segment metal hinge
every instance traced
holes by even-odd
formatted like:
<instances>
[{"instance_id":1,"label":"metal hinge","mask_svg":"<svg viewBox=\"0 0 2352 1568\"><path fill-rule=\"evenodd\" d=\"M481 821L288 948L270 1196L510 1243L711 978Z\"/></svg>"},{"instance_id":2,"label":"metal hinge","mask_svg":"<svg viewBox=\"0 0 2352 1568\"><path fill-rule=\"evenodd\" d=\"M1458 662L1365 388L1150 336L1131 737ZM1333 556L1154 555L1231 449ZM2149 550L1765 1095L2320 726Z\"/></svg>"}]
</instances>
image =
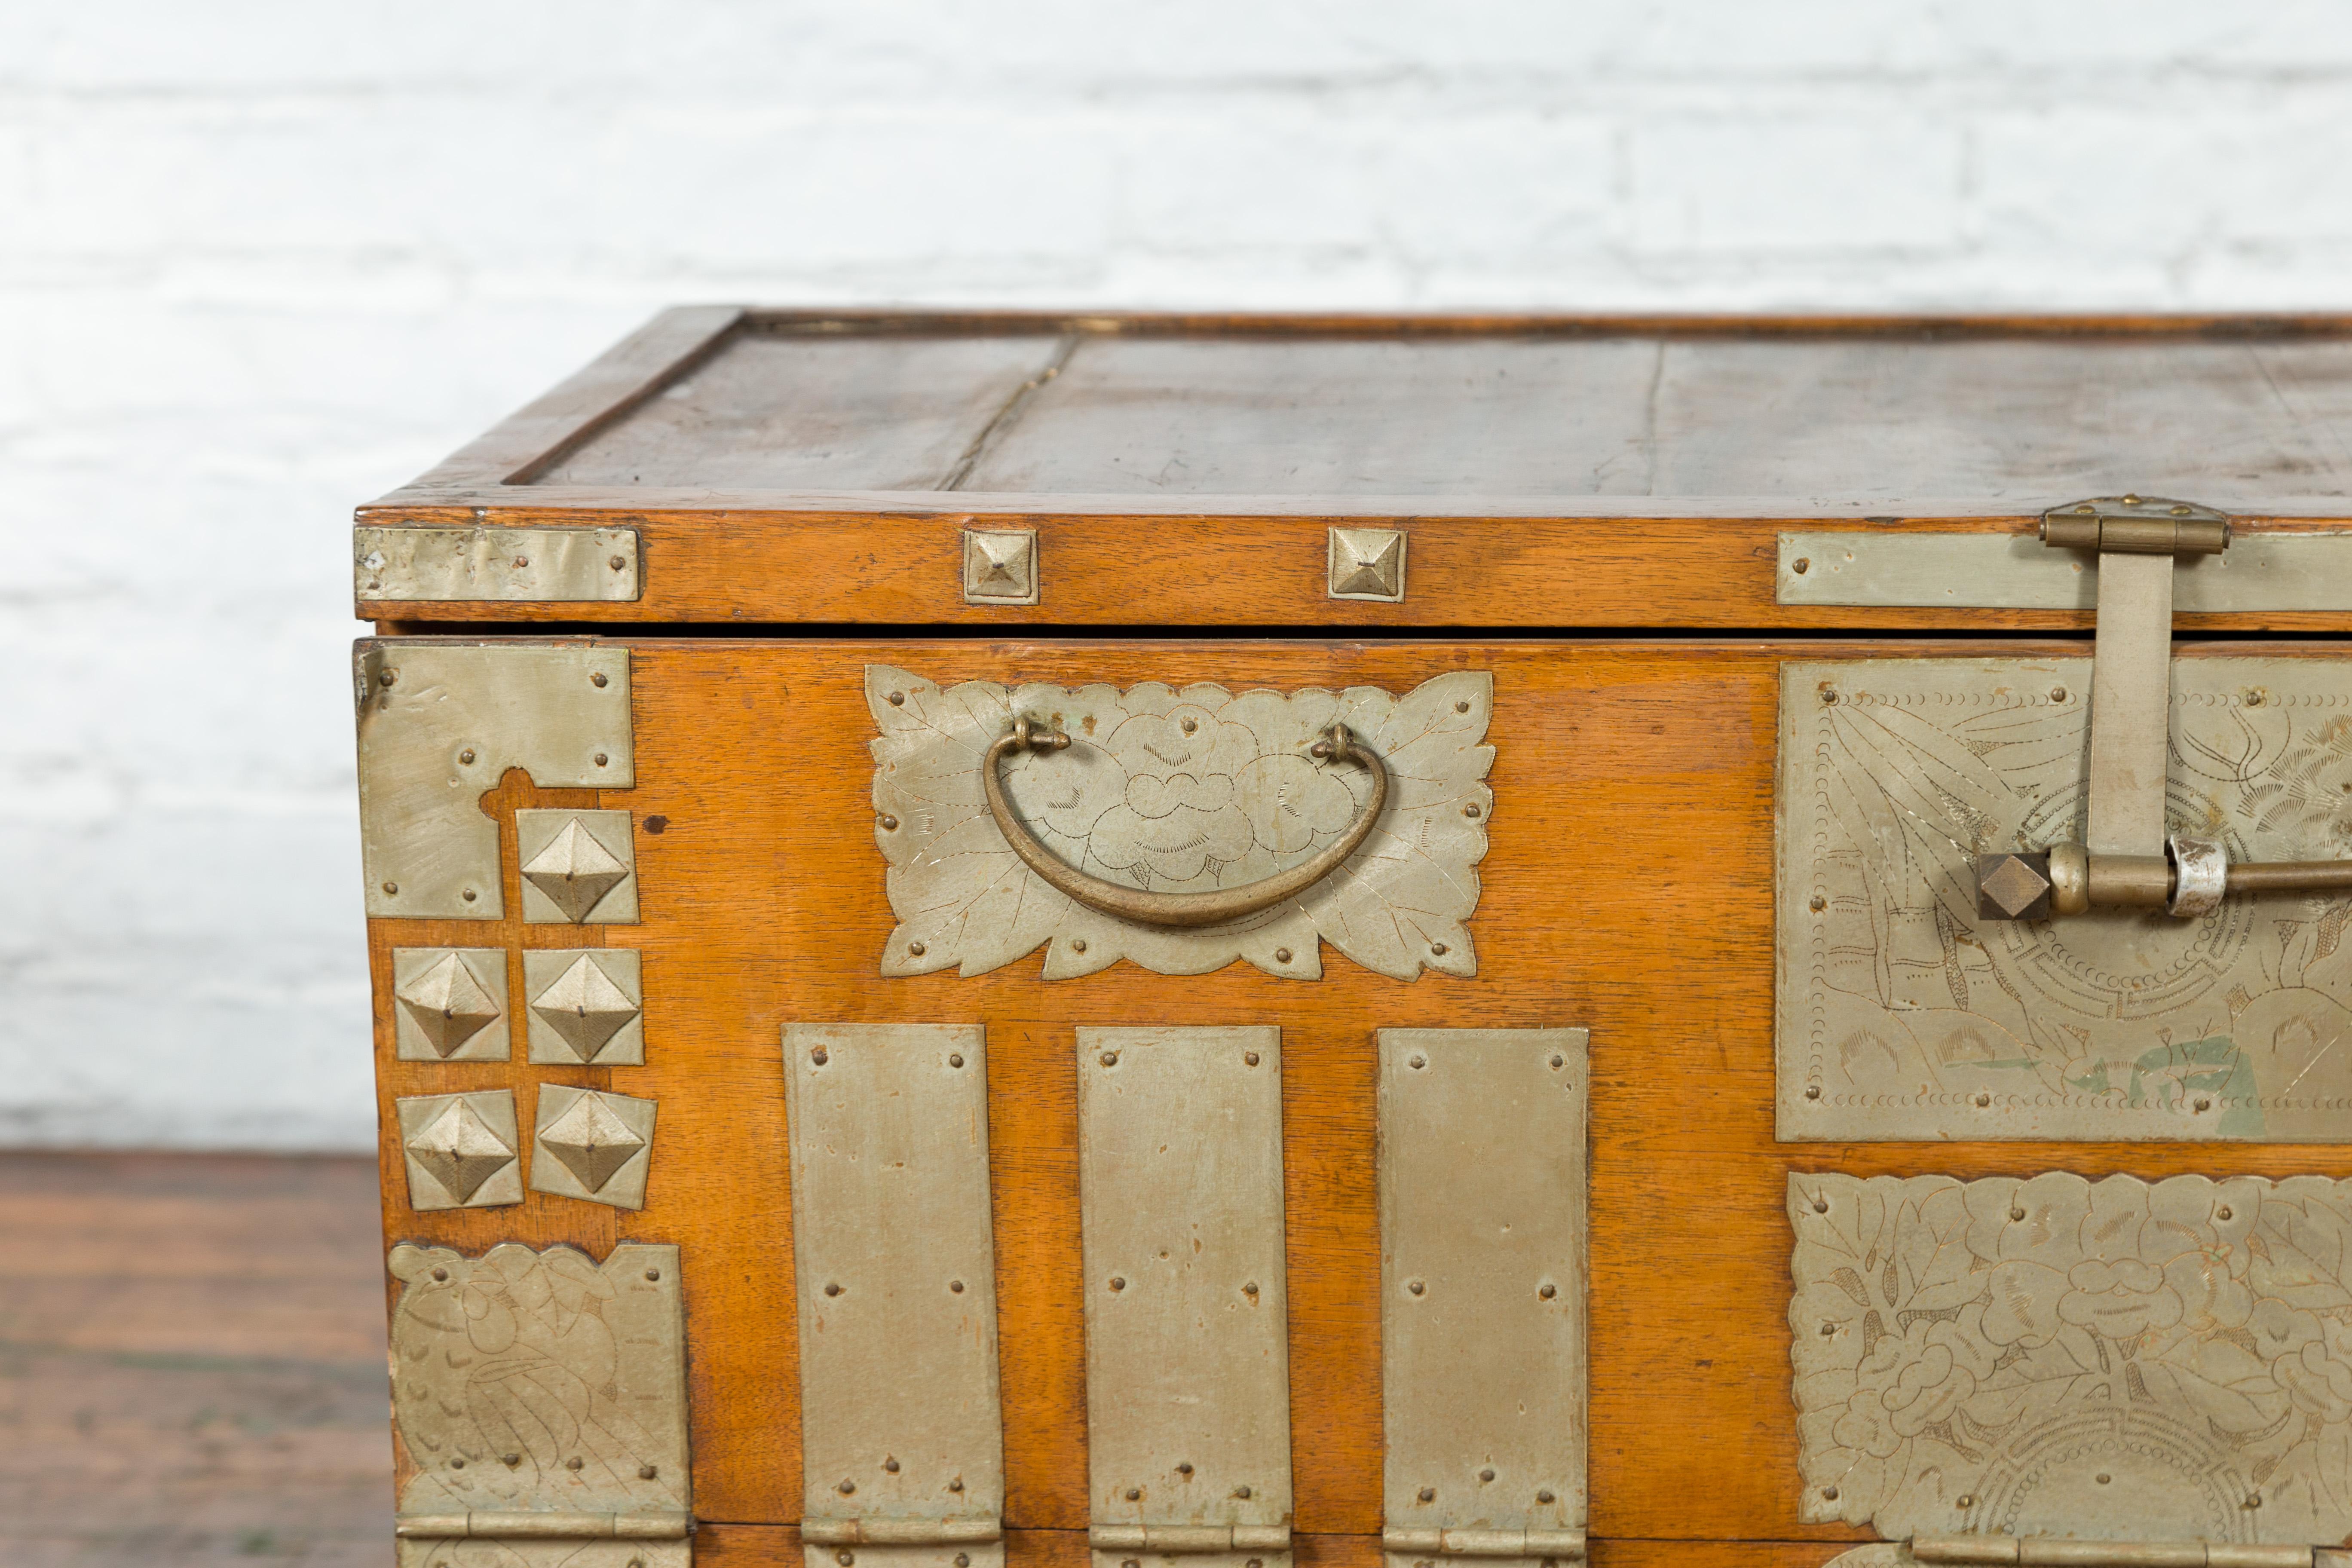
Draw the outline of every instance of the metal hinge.
<instances>
[{"instance_id":1,"label":"metal hinge","mask_svg":"<svg viewBox=\"0 0 2352 1568\"><path fill-rule=\"evenodd\" d=\"M595 1539L684 1540L694 1531L693 1516L682 1511L627 1513L599 1511L474 1510L463 1513L400 1515L395 1519L395 1538L408 1539L590 1540Z\"/></svg>"},{"instance_id":2,"label":"metal hinge","mask_svg":"<svg viewBox=\"0 0 2352 1568\"><path fill-rule=\"evenodd\" d=\"M1382 1531L1383 1551L1395 1555L1422 1554L1437 1557L1528 1559L1545 1561L1582 1560L1586 1554L1586 1538L1582 1531L1538 1530L1426 1529L1389 1527Z\"/></svg>"},{"instance_id":3,"label":"metal hinge","mask_svg":"<svg viewBox=\"0 0 2352 1568\"><path fill-rule=\"evenodd\" d=\"M2232 524L2225 514L2194 503L2127 494L2072 503L2043 513L2041 540L2050 549L2095 550L2098 563L2085 843L2058 843L2044 850L1983 855L1976 859L1979 917L1990 920L2037 920L2104 907L2159 908L2184 919L2206 914L2229 892L2352 887L2352 860L2231 864L2220 841L2166 833L2166 791L2169 745L2171 633L2177 559L2222 553L2231 543Z\"/></svg>"}]
</instances>

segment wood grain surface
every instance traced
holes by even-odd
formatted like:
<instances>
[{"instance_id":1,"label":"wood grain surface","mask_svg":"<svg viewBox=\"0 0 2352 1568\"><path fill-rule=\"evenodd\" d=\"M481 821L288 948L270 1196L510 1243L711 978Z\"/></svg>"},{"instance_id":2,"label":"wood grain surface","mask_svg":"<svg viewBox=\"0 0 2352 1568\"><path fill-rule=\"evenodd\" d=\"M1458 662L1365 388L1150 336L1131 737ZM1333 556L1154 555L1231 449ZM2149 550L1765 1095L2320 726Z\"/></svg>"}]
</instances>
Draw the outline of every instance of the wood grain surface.
<instances>
[{"instance_id":1,"label":"wood grain surface","mask_svg":"<svg viewBox=\"0 0 2352 1568\"><path fill-rule=\"evenodd\" d=\"M1776 1145L1773 1141L1771 853L1777 667L1782 658L2078 652L2083 644L1234 643L632 641L638 787L595 801L634 813L645 924L596 928L383 921L373 922L380 1084L390 1096L514 1085L527 1130L538 1083L583 1083L660 1100L648 1201L639 1215L533 1194L519 1208L415 1214L395 1148L385 1141L386 1234L478 1249L499 1240L577 1243L600 1258L618 1237L683 1244L698 1516L710 1521L779 1525L799 1518L797 1367L780 1033L786 1021L979 1022L986 1026L1010 1528L1076 1531L1087 1523L1073 1032L1080 1025L1278 1025L1283 1036L1296 1528L1370 1538L1381 1522L1373 1031L1383 1026L1587 1026L1591 1030L1591 1528L1623 1563L1639 1540L1836 1542L1853 1531L1799 1525L1786 1312L1790 1289L1782 1188L1790 1169L1974 1176L2047 1171L2352 1175L2352 1148L2134 1144ZM1372 684L1400 692L1450 668L1494 672L1495 808L1477 914L1478 977L1392 982L1328 951L1322 982L1280 981L1242 965L1191 979L1118 968L1048 985L1034 956L987 975L880 980L877 954L893 924L874 837L862 668L871 659L940 679L1217 682L1236 688ZM601 941L643 952L647 1063L599 1070L395 1061L387 1004L393 945L562 946ZM512 910L514 807L591 801L510 777L484 805L500 820Z\"/></svg>"}]
</instances>

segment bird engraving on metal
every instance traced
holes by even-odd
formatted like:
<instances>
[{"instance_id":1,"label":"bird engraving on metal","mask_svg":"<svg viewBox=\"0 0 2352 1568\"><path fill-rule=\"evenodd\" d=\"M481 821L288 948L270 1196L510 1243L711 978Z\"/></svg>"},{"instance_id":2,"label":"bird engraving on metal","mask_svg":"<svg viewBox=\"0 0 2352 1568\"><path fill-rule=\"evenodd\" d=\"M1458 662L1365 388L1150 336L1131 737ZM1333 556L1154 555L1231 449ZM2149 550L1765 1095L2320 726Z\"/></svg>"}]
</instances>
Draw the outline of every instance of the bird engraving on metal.
<instances>
[{"instance_id":1,"label":"bird engraving on metal","mask_svg":"<svg viewBox=\"0 0 2352 1568\"><path fill-rule=\"evenodd\" d=\"M644 1207L655 1129L656 1100L548 1083L540 1086L530 1185L535 1190L632 1209Z\"/></svg>"},{"instance_id":2,"label":"bird engraving on metal","mask_svg":"<svg viewBox=\"0 0 2352 1568\"><path fill-rule=\"evenodd\" d=\"M406 1172L410 1208L421 1211L509 1205L523 1201L516 1109L512 1091L504 1089L397 1099L395 1108Z\"/></svg>"},{"instance_id":3,"label":"bird engraving on metal","mask_svg":"<svg viewBox=\"0 0 2352 1568\"><path fill-rule=\"evenodd\" d=\"M527 923L635 923L639 918L631 813L613 810L523 809L516 811L524 917Z\"/></svg>"},{"instance_id":4,"label":"bird engraving on metal","mask_svg":"<svg viewBox=\"0 0 2352 1568\"><path fill-rule=\"evenodd\" d=\"M840 1549L877 1568L995 1568L1002 1563L1003 1438L998 1382L995 1275L988 1154L985 1039L980 1025L787 1025L783 1032L798 1305L804 1494L802 1532L808 1568L836 1568Z\"/></svg>"},{"instance_id":5,"label":"bird engraving on metal","mask_svg":"<svg viewBox=\"0 0 2352 1568\"><path fill-rule=\"evenodd\" d=\"M691 1501L678 1247L623 1242L600 1267L572 1247L498 1246L474 1260L450 1249L402 1244L390 1252L390 1273L404 1284L391 1328L394 1428L410 1469L399 1496L400 1568L682 1568L688 1561Z\"/></svg>"},{"instance_id":6,"label":"bird engraving on metal","mask_svg":"<svg viewBox=\"0 0 2352 1568\"><path fill-rule=\"evenodd\" d=\"M2352 1531L2352 1183L2319 1178L2086 1178L2065 1173L1977 1179L1798 1173L1788 1177L1794 1292L1790 1310L1804 1522L1870 1525L1885 1538L2058 1535L2112 1542L2334 1542Z\"/></svg>"},{"instance_id":7,"label":"bird engraving on metal","mask_svg":"<svg viewBox=\"0 0 2352 1568\"><path fill-rule=\"evenodd\" d=\"M479 807L508 768L521 767L540 787L633 788L630 653L621 647L507 642L489 644L404 638L359 642L353 657L365 908L369 917L502 919L498 824Z\"/></svg>"},{"instance_id":8,"label":"bird engraving on metal","mask_svg":"<svg viewBox=\"0 0 2352 1568\"><path fill-rule=\"evenodd\" d=\"M1095 1568L1150 1555L1153 1531L1192 1547L1182 1560L1203 1568L1286 1568L1292 1507L1279 1030L1273 1027L1172 1027L1077 1029L1080 1204L1087 1355L1089 1512ZM1235 1547L1202 1549L1218 1537Z\"/></svg>"},{"instance_id":9,"label":"bird engraving on metal","mask_svg":"<svg viewBox=\"0 0 2352 1568\"><path fill-rule=\"evenodd\" d=\"M529 1061L554 1065L642 1065L645 1059L639 952L632 948L578 950L527 950L523 954L525 993L529 1014Z\"/></svg>"},{"instance_id":10,"label":"bird engraving on metal","mask_svg":"<svg viewBox=\"0 0 2352 1568\"><path fill-rule=\"evenodd\" d=\"M510 1054L510 1033L507 1017L507 971L505 952L496 949L393 949L393 994L397 1059L425 1061L508 1060Z\"/></svg>"},{"instance_id":11,"label":"bird engraving on metal","mask_svg":"<svg viewBox=\"0 0 2352 1568\"><path fill-rule=\"evenodd\" d=\"M968 682L947 689L899 668L867 666L866 696L880 735L874 741L876 835L898 923L881 958L883 974L984 973L1045 945L1045 979L1088 975L1126 958L1154 973L1198 974L1242 959L1276 976L1318 979L1324 940L1365 968L1409 981L1427 968L1465 977L1476 973L1475 948L1464 923L1475 910L1490 815L1492 676L1480 670L1442 674L1401 697L1372 688L1233 693L1214 685L1059 688ZM1211 891L1252 883L1310 859L1349 828L1371 788L1368 770L1309 754L1332 724L1343 724L1382 761L1391 797L1364 844L1329 876L1276 907L1222 925L1190 930L1149 926L1087 909L1025 868L989 813L981 769L1017 717L1051 722L1072 741L1064 750L1026 752L1003 764L1003 789L1039 842L1062 861L1097 878L1161 892Z\"/></svg>"},{"instance_id":12,"label":"bird engraving on metal","mask_svg":"<svg viewBox=\"0 0 2352 1568\"><path fill-rule=\"evenodd\" d=\"M1522 1551L1493 1555L1533 1564L1572 1543L1580 1556L1585 1519L1586 1375L1585 1367L1587 1031L1580 1029L1381 1029L1379 1146L1383 1402L1385 1415L1384 1526L1391 1568L1405 1568L1444 1553L1444 1534L1515 1535Z\"/></svg>"},{"instance_id":13,"label":"bird engraving on metal","mask_svg":"<svg viewBox=\"0 0 2352 1568\"><path fill-rule=\"evenodd\" d=\"M1987 898L2042 899L2023 872L2049 875L2023 853L2083 839L2089 659L1879 659L1781 666L1776 1005L1779 1136L1785 1141L1972 1138L2352 1141L2352 891L2234 895L2203 916L2182 921L2159 910L2095 910L2062 920L1986 918L1979 907L1978 858L2018 855L2019 876L1995 875ZM2339 659L2197 658L2173 659L2167 818L2172 831L2223 843L2232 862L2352 857L2352 686Z\"/></svg>"}]
</instances>

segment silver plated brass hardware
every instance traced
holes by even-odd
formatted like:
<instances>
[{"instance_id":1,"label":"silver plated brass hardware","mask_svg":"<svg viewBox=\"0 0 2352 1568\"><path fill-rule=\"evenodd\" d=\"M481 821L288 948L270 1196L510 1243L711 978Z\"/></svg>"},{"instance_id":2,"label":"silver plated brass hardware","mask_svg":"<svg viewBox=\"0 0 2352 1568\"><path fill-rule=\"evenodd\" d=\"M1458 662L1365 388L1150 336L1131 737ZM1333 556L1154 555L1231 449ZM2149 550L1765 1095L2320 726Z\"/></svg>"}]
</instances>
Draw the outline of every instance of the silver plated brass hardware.
<instances>
[{"instance_id":1,"label":"silver plated brass hardware","mask_svg":"<svg viewBox=\"0 0 2352 1568\"><path fill-rule=\"evenodd\" d=\"M962 531L962 588L966 603L1000 605L1029 605L1040 603L1041 586L1037 537L1034 530L967 530Z\"/></svg>"},{"instance_id":2,"label":"silver plated brass hardware","mask_svg":"<svg viewBox=\"0 0 2352 1568\"><path fill-rule=\"evenodd\" d=\"M1092 1529L1268 1530L1286 1527L1292 1511L1279 1031L1271 1027L1077 1029L1080 1194L1087 1373L1090 1521ZM1283 1568L1286 1550L1202 1547L1204 1562ZM1095 1546L1095 1568L1119 1568L1118 1550Z\"/></svg>"},{"instance_id":3,"label":"silver plated brass hardware","mask_svg":"<svg viewBox=\"0 0 2352 1568\"><path fill-rule=\"evenodd\" d=\"M1215 685L1060 688L969 682L948 689L891 666L866 668L868 706L876 721L875 831L898 923L881 957L886 977L958 968L968 976L1001 967L1044 945L1046 980L1090 974L1126 958L1159 973L1202 974L1241 958L1276 976L1318 979L1324 940L1366 968L1408 981L1427 968L1465 977L1476 973L1475 951L1465 923L1475 910L1494 797L1487 784L1492 677L1482 670L1442 674L1401 697L1371 688L1234 694ZM1349 832L1371 799L1372 770L1312 755L1336 724L1381 761L1390 792L1369 831L1343 866L1278 905L1202 929L1151 925L1088 908L1032 870L991 816L985 762L1024 718L1039 732L1067 735L1068 747L1003 753L1001 791L1009 811L1055 862L1098 881L1160 894L1224 893L1298 868Z\"/></svg>"},{"instance_id":4,"label":"silver plated brass hardware","mask_svg":"<svg viewBox=\"0 0 2352 1568\"><path fill-rule=\"evenodd\" d=\"M1089 1545L1097 1553L1142 1552L1163 1557L1244 1552L1286 1552L1292 1545L1289 1525L1263 1526L1104 1525L1089 1526Z\"/></svg>"},{"instance_id":5,"label":"silver plated brass hardware","mask_svg":"<svg viewBox=\"0 0 2352 1568\"><path fill-rule=\"evenodd\" d=\"M505 952L498 949L394 948L393 1007L396 1059L424 1061L508 1060L510 1055Z\"/></svg>"},{"instance_id":6,"label":"silver plated brass hardware","mask_svg":"<svg viewBox=\"0 0 2352 1568\"><path fill-rule=\"evenodd\" d=\"M1795 1172L1788 1179L1794 1293L1790 1309L1803 1522L1869 1526L1888 1538L2072 1536L2086 1542L2289 1545L2341 1541L2352 1528L2352 1498L2302 1479L2338 1461L2348 1402L2331 1393L2315 1412L2312 1390L2344 1366L2338 1333L2309 1303L2352 1300L2352 1258L2334 1239L2352 1230L2352 1184L2322 1178L2084 1177L2059 1172L2027 1178L1874 1177ZM2040 1556L1978 1561L2057 1562Z\"/></svg>"},{"instance_id":7,"label":"silver plated brass hardware","mask_svg":"<svg viewBox=\"0 0 2352 1568\"><path fill-rule=\"evenodd\" d=\"M1191 929L1229 923L1294 900L1342 866L1367 837L1382 813L1390 794L1390 776L1377 757L1341 723L1335 723L1307 749L1318 760L1361 767L1370 778L1369 796L1338 837L1304 862L1261 879L1215 890L1166 893L1094 877L1059 860L1033 833L1009 801L999 770L1003 758L1031 751L1060 751L1071 745L1069 735L1017 717L1007 734L995 741L982 760L981 777L991 817L1023 864L1057 891L1096 912L1146 925Z\"/></svg>"},{"instance_id":8,"label":"silver plated brass hardware","mask_svg":"<svg viewBox=\"0 0 2352 1568\"><path fill-rule=\"evenodd\" d=\"M1794 531L1780 534L1775 602L1786 605L1906 608L2091 610L2096 603L2098 566L2090 556L2045 547L2034 533L1963 533L1888 529L1881 531ZM2176 565L2174 610L2179 614L2352 612L2352 531L2288 532L2260 531L2237 532L2225 554L2182 558Z\"/></svg>"},{"instance_id":9,"label":"silver plated brass hardware","mask_svg":"<svg viewBox=\"0 0 2352 1568\"><path fill-rule=\"evenodd\" d=\"M516 1107L512 1091L502 1089L397 1099L395 1102L411 1208L421 1211L510 1205L523 1199Z\"/></svg>"},{"instance_id":10,"label":"silver plated brass hardware","mask_svg":"<svg viewBox=\"0 0 2352 1568\"><path fill-rule=\"evenodd\" d=\"M1405 593L1407 534L1397 530L1331 527L1327 530L1327 595L1333 600L1402 602Z\"/></svg>"},{"instance_id":11,"label":"silver plated brass hardware","mask_svg":"<svg viewBox=\"0 0 2352 1568\"><path fill-rule=\"evenodd\" d=\"M1395 1568L1437 1554L1527 1560L1581 1556L1586 1492L1585 1363L1587 1031L1561 1029L1385 1029L1378 1032L1385 1547Z\"/></svg>"},{"instance_id":12,"label":"silver plated brass hardware","mask_svg":"<svg viewBox=\"0 0 2352 1568\"><path fill-rule=\"evenodd\" d=\"M690 1559L691 1499L678 1247L623 1242L599 1266L572 1247L502 1245L474 1259L446 1248L401 1245L390 1252L390 1273L404 1286L391 1322L394 1428L414 1468L399 1497L400 1568L467 1568L488 1561L525 1568L684 1568Z\"/></svg>"},{"instance_id":13,"label":"silver plated brass hardware","mask_svg":"<svg viewBox=\"0 0 2352 1568\"><path fill-rule=\"evenodd\" d=\"M1825 660L1781 666L1776 931L1779 1136L1784 1140L2136 1139L2338 1142L2352 1137L2352 1063L2340 1042L2352 996L2352 957L2296 900L2229 898L2201 921L2179 921L2156 910L2062 921L1983 919L1970 867L1976 858L2081 838L2085 807L2083 766L2088 659ZM2234 861L2352 856L2352 754L2339 738L2352 707L2340 658L2197 658L2172 660L2170 731L2178 762L2167 791L2168 826L2223 842Z\"/></svg>"},{"instance_id":14,"label":"silver plated brass hardware","mask_svg":"<svg viewBox=\"0 0 2352 1568\"><path fill-rule=\"evenodd\" d=\"M645 1206L657 1105L654 1100L544 1082L539 1089L530 1179L531 1189L633 1210Z\"/></svg>"},{"instance_id":15,"label":"silver plated brass hardware","mask_svg":"<svg viewBox=\"0 0 2352 1568\"><path fill-rule=\"evenodd\" d=\"M358 643L354 661L365 907L368 916L495 920L503 916L497 824L478 805L509 767L522 767L541 788L634 786L629 654L624 647L522 643L476 644L403 639Z\"/></svg>"},{"instance_id":16,"label":"silver plated brass hardware","mask_svg":"<svg viewBox=\"0 0 2352 1568\"><path fill-rule=\"evenodd\" d=\"M523 956L530 1062L549 1065L642 1065L645 1059L640 953L633 948L525 951Z\"/></svg>"},{"instance_id":17,"label":"silver plated brass hardware","mask_svg":"<svg viewBox=\"0 0 2352 1568\"><path fill-rule=\"evenodd\" d=\"M2013 1537L1996 1534L1865 1543L1833 1557L1823 1568L1912 1568L1916 1564L2020 1565L2023 1568L2352 1568L2352 1553L2325 1546L2215 1541L2166 1542L2097 1542L2054 1536Z\"/></svg>"},{"instance_id":18,"label":"silver plated brass hardware","mask_svg":"<svg viewBox=\"0 0 2352 1568\"><path fill-rule=\"evenodd\" d=\"M959 1552L971 1568L1002 1563L1003 1453L988 1147L985 1038L981 1026L806 1024L783 1028L799 1319L804 1490L803 1535L808 1568L836 1568L833 1547L865 1542L888 1551L873 1562L945 1568Z\"/></svg>"},{"instance_id":19,"label":"silver plated brass hardware","mask_svg":"<svg viewBox=\"0 0 2352 1568\"><path fill-rule=\"evenodd\" d=\"M635 529L361 526L354 528L354 595L362 602L631 602L640 598L639 544Z\"/></svg>"},{"instance_id":20,"label":"silver plated brass hardware","mask_svg":"<svg viewBox=\"0 0 2352 1568\"><path fill-rule=\"evenodd\" d=\"M516 812L525 922L530 923L636 923L639 919L632 815L625 810L522 809Z\"/></svg>"}]
</instances>

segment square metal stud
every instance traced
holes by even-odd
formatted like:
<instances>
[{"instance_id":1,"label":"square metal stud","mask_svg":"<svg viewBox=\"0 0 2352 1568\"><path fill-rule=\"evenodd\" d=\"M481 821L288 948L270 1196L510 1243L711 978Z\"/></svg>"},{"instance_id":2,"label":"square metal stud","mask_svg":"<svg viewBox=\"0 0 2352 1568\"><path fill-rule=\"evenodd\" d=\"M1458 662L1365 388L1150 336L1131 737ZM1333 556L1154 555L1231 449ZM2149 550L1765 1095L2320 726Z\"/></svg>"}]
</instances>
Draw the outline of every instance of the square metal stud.
<instances>
[{"instance_id":1,"label":"square metal stud","mask_svg":"<svg viewBox=\"0 0 2352 1568\"><path fill-rule=\"evenodd\" d=\"M2047 852L2005 853L1975 858L1979 919L2002 921L2037 921L2050 918L2053 886Z\"/></svg>"},{"instance_id":2,"label":"square metal stud","mask_svg":"<svg viewBox=\"0 0 2352 1568\"><path fill-rule=\"evenodd\" d=\"M540 1088L530 1175L531 1189L633 1210L644 1207L656 1109L656 1101L547 1083Z\"/></svg>"},{"instance_id":3,"label":"square metal stud","mask_svg":"<svg viewBox=\"0 0 2352 1568\"><path fill-rule=\"evenodd\" d=\"M395 948L393 952L396 1058L415 1061L503 1061L510 1058L506 957L497 949Z\"/></svg>"},{"instance_id":4,"label":"square metal stud","mask_svg":"<svg viewBox=\"0 0 2352 1568\"><path fill-rule=\"evenodd\" d=\"M639 954L635 949L614 949L525 951L523 956L528 1026L528 1060L538 1065L641 1065L645 1062Z\"/></svg>"},{"instance_id":5,"label":"square metal stud","mask_svg":"<svg viewBox=\"0 0 2352 1568\"><path fill-rule=\"evenodd\" d=\"M1401 530L1331 528L1328 531L1328 593L1330 599L1399 602L1405 596L1406 536Z\"/></svg>"},{"instance_id":6,"label":"square metal stud","mask_svg":"<svg viewBox=\"0 0 2352 1568\"><path fill-rule=\"evenodd\" d=\"M406 1169L410 1207L421 1211L509 1205L520 1203L523 1196L515 1101L510 1089L397 1099L395 1107Z\"/></svg>"},{"instance_id":7,"label":"square metal stud","mask_svg":"<svg viewBox=\"0 0 2352 1568\"><path fill-rule=\"evenodd\" d=\"M640 918L635 877L633 820L627 811L526 809L516 813L521 874L523 911L526 923L636 923Z\"/></svg>"},{"instance_id":8,"label":"square metal stud","mask_svg":"<svg viewBox=\"0 0 2352 1568\"><path fill-rule=\"evenodd\" d=\"M967 603L1000 605L1035 605L1040 599L1037 540L1034 530L988 531L965 529L962 532L962 586Z\"/></svg>"}]
</instances>

